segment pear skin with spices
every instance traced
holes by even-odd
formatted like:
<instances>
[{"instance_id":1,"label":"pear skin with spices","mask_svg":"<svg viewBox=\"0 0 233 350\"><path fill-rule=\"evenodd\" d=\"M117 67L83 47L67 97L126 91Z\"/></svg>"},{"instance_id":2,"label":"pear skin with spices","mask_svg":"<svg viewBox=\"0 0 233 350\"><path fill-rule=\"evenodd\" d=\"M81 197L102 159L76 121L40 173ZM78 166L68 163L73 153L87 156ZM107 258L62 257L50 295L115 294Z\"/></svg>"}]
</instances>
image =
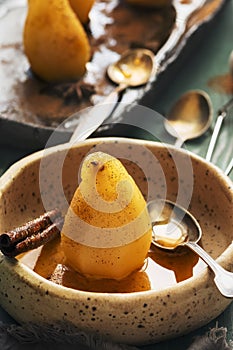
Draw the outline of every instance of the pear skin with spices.
<instances>
[{"instance_id":1,"label":"pear skin with spices","mask_svg":"<svg viewBox=\"0 0 233 350\"><path fill-rule=\"evenodd\" d=\"M65 218L65 222L62 232L62 245L68 264L84 275L96 278L122 279L134 271L140 269L144 263L151 243L152 233L151 224L144 197L137 186L133 179L119 160L105 153L100 152L96 152L86 157L83 163L81 171L81 182L74 195Z\"/></svg>"}]
</instances>

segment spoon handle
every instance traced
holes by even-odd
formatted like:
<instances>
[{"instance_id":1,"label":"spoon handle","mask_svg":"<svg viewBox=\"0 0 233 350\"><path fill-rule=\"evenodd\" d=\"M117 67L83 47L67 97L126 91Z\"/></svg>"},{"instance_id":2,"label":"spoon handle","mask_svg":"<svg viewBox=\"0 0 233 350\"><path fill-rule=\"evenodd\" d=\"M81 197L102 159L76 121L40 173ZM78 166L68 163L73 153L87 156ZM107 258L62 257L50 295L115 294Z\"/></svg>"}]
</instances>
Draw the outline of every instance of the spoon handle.
<instances>
[{"instance_id":1,"label":"spoon handle","mask_svg":"<svg viewBox=\"0 0 233 350\"><path fill-rule=\"evenodd\" d=\"M192 250L199 255L200 258L204 260L211 269L214 272L215 276L214 280L217 287L223 296L230 298L233 298L233 273L226 270L222 267L203 249L197 243L193 242L187 242L185 245L187 246Z\"/></svg>"},{"instance_id":2,"label":"spoon handle","mask_svg":"<svg viewBox=\"0 0 233 350\"><path fill-rule=\"evenodd\" d=\"M176 50L175 49L185 31L186 27L186 22L177 22L173 29L171 34L166 42L158 52L156 55L155 60L157 67L158 65L158 70L162 71L166 67L163 67L164 62L167 62L169 57L172 56L172 52Z\"/></svg>"},{"instance_id":3,"label":"spoon handle","mask_svg":"<svg viewBox=\"0 0 233 350\"><path fill-rule=\"evenodd\" d=\"M225 113L220 113L222 114L219 114L217 119L216 122L214 129L209 146L207 151L206 158L207 161L211 161L212 156L215 146L217 140L221 127L223 121L225 117Z\"/></svg>"},{"instance_id":4,"label":"spoon handle","mask_svg":"<svg viewBox=\"0 0 233 350\"><path fill-rule=\"evenodd\" d=\"M229 175L231 171L233 168L233 158L232 158L226 169L224 173L227 175Z\"/></svg>"},{"instance_id":5,"label":"spoon handle","mask_svg":"<svg viewBox=\"0 0 233 350\"><path fill-rule=\"evenodd\" d=\"M155 59L159 70L161 71L165 69L164 64L165 63L167 64L169 60L173 60L175 54L179 48L178 46L186 30L188 20L192 14L200 8L205 2L205 0L199 0L183 2L179 0L173 0L173 6L175 9L176 15L176 19L174 24L173 29L169 37L165 43L157 53Z\"/></svg>"},{"instance_id":6,"label":"spoon handle","mask_svg":"<svg viewBox=\"0 0 233 350\"><path fill-rule=\"evenodd\" d=\"M89 137L95 130L97 130L100 125L104 123L104 122L111 114L114 110L118 101L119 95L120 92L127 88L127 85L121 84L114 89L101 103L97 104L93 107L89 108L82 113L78 113L74 115L72 120L67 122L64 126L68 128L77 125L69 141L70 143L74 143L78 141L83 141Z\"/></svg>"},{"instance_id":7,"label":"spoon handle","mask_svg":"<svg viewBox=\"0 0 233 350\"><path fill-rule=\"evenodd\" d=\"M222 108L220 108L217 119L215 124L214 129L210 142L209 146L207 151L206 158L207 161L211 161L212 156L215 146L220 130L224 119L226 118L228 112L233 106L233 98L232 98L225 104L224 104Z\"/></svg>"},{"instance_id":8,"label":"spoon handle","mask_svg":"<svg viewBox=\"0 0 233 350\"><path fill-rule=\"evenodd\" d=\"M179 148L181 148L184 143L184 140L180 138L177 138L175 142L174 147Z\"/></svg>"}]
</instances>

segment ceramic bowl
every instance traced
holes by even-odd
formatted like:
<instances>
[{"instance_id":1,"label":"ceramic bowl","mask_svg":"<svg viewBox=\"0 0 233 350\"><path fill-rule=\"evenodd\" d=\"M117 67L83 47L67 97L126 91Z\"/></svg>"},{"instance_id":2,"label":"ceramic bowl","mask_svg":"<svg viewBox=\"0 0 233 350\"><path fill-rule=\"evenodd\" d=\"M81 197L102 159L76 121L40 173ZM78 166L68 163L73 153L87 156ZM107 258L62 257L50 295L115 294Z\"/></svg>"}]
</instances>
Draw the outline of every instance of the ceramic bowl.
<instances>
[{"instance_id":1,"label":"ceramic bowl","mask_svg":"<svg viewBox=\"0 0 233 350\"><path fill-rule=\"evenodd\" d=\"M195 155L168 145L147 141L113 138L88 140L75 146L67 144L53 147L33 154L14 164L0 179L0 201L1 233L38 216L46 210L58 207L65 213L78 182L78 170L83 157L91 151L100 149L121 159L141 189L147 200L154 198L165 197L189 208L200 224L203 231L202 245L222 266L229 270L233 270L233 248L232 244L233 230L233 217L232 213L233 193L232 182L222 171ZM152 290L127 293L86 292L61 286L45 279L14 258L8 258L0 254L0 304L17 321L21 323L48 324L61 323L65 326L71 324L83 331L100 334L111 340L131 344L144 344L156 342L187 333L207 323L216 317L232 302L220 294L213 281L213 273L205 266L198 274L176 284Z\"/></svg>"}]
</instances>

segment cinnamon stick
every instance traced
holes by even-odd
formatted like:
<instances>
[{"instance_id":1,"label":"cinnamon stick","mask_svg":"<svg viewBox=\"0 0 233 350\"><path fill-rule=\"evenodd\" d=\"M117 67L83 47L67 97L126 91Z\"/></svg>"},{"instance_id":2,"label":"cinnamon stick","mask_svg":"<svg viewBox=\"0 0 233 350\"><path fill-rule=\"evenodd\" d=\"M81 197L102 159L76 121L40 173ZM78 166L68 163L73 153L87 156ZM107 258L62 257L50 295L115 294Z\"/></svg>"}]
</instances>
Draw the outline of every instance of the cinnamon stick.
<instances>
[{"instance_id":1,"label":"cinnamon stick","mask_svg":"<svg viewBox=\"0 0 233 350\"><path fill-rule=\"evenodd\" d=\"M40 246L45 244L59 235L63 224L63 219L61 214L58 209L54 209L27 223L26 224L8 232L4 233L0 235L0 249L4 255L10 257L14 257L22 253L36 248Z\"/></svg>"}]
</instances>

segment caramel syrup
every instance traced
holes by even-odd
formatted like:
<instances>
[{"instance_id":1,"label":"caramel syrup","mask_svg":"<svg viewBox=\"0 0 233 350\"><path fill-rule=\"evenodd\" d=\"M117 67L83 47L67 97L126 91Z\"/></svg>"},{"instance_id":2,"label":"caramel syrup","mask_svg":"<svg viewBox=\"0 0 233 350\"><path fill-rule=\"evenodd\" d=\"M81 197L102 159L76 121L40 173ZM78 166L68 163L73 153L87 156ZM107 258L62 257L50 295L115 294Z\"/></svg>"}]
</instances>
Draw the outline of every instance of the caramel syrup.
<instances>
[{"instance_id":1,"label":"caramel syrup","mask_svg":"<svg viewBox=\"0 0 233 350\"><path fill-rule=\"evenodd\" d=\"M60 248L60 240L56 239L46 245L19 257L19 260L43 277L55 283L71 288L86 291L117 293L125 293L152 290L161 290L165 288L174 286L180 282L197 275L207 266L197 255L187 248L183 247L179 247L175 251L167 252L152 245L144 265L140 271L136 271L127 277L121 280L95 279L83 276L66 265L65 258Z\"/></svg>"}]
</instances>

